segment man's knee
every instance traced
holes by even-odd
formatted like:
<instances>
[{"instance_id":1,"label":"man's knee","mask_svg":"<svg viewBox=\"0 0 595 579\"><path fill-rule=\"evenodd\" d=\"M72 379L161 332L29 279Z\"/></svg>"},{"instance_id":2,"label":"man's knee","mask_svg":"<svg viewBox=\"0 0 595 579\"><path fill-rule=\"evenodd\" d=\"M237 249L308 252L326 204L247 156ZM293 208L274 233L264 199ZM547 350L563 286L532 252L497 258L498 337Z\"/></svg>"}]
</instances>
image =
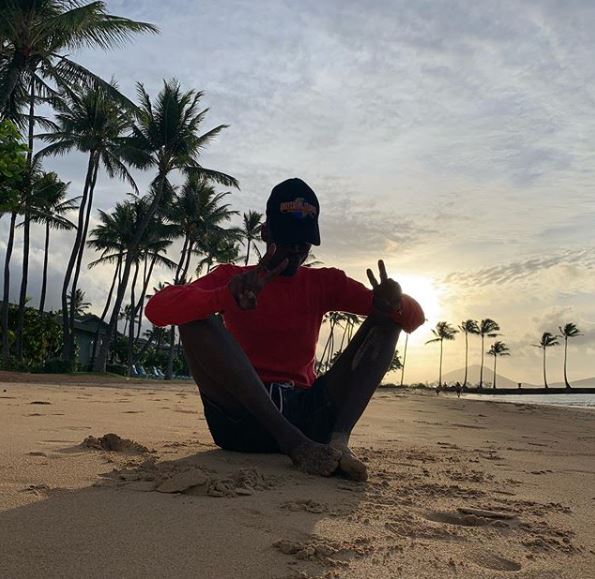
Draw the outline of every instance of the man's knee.
<instances>
[{"instance_id":1,"label":"man's knee","mask_svg":"<svg viewBox=\"0 0 595 579\"><path fill-rule=\"evenodd\" d=\"M195 320L179 326L178 327L182 341L189 340L195 341L195 340L203 338L212 338L213 334L221 332L222 326L219 316L212 315L205 319Z\"/></svg>"}]
</instances>

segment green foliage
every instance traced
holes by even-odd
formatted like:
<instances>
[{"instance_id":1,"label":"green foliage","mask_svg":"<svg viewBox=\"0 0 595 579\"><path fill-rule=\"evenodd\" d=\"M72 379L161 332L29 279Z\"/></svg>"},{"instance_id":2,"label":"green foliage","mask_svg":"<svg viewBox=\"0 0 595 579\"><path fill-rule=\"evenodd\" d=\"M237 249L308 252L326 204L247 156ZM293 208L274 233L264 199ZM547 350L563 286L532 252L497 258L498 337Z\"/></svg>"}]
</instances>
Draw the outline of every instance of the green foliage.
<instances>
[{"instance_id":1,"label":"green foliage","mask_svg":"<svg viewBox=\"0 0 595 579\"><path fill-rule=\"evenodd\" d=\"M26 172L26 157L27 147L20 140L20 135L17 129L10 121L5 120L0 123L0 214L11 211L16 205L19 195L19 190L24 176Z\"/></svg>"},{"instance_id":2,"label":"green foliage","mask_svg":"<svg viewBox=\"0 0 595 579\"><path fill-rule=\"evenodd\" d=\"M127 376L127 366L122 364L107 364L106 367L106 371L109 373L119 374L120 375Z\"/></svg>"},{"instance_id":3,"label":"green foliage","mask_svg":"<svg viewBox=\"0 0 595 579\"><path fill-rule=\"evenodd\" d=\"M50 373L73 373L76 369L76 365L70 360L64 360L60 358L52 358L46 362L43 368L43 372Z\"/></svg>"},{"instance_id":4,"label":"green foliage","mask_svg":"<svg viewBox=\"0 0 595 579\"><path fill-rule=\"evenodd\" d=\"M52 313L40 314L36 308L25 308L25 320L23 338L23 361L18 363L13 359L2 369L35 372L43 371L50 360L58 358L62 348L62 329L57 316ZM17 320L17 306L10 304L9 309L9 330L11 337L15 331Z\"/></svg>"}]
</instances>

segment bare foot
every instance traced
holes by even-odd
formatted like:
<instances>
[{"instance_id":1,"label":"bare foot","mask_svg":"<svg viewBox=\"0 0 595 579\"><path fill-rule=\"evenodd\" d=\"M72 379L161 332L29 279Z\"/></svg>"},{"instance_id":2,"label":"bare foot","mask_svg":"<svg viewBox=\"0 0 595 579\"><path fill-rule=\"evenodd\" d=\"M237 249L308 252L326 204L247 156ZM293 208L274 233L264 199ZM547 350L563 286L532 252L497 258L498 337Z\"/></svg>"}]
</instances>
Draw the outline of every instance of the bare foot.
<instances>
[{"instance_id":1,"label":"bare foot","mask_svg":"<svg viewBox=\"0 0 595 579\"><path fill-rule=\"evenodd\" d=\"M339 472L351 480L360 481L366 481L368 477L367 466L359 459L355 455L347 446L341 446L333 445L333 448L342 453L342 454L339 464Z\"/></svg>"},{"instance_id":2,"label":"bare foot","mask_svg":"<svg viewBox=\"0 0 595 579\"><path fill-rule=\"evenodd\" d=\"M306 473L319 475L328 477L334 473L337 469L342 456L340 451L329 446L311 441L306 441L288 453L295 466Z\"/></svg>"}]
</instances>

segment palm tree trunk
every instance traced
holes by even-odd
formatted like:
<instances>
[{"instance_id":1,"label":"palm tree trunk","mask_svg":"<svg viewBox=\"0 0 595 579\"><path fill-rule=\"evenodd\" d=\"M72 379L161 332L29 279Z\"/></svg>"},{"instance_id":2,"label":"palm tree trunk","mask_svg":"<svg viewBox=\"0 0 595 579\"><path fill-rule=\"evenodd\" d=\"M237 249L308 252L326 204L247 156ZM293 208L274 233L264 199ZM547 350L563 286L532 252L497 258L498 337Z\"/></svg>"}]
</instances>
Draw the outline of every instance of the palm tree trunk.
<instances>
[{"instance_id":1,"label":"palm tree trunk","mask_svg":"<svg viewBox=\"0 0 595 579\"><path fill-rule=\"evenodd\" d=\"M564 359L564 375L565 387L569 389L571 388L571 387L568 381L567 374L567 352L568 336L564 336L565 338Z\"/></svg>"},{"instance_id":2,"label":"palm tree trunk","mask_svg":"<svg viewBox=\"0 0 595 579\"><path fill-rule=\"evenodd\" d=\"M442 379L441 381L442 375L442 370L443 350L443 340L440 340L440 355L439 374L439 379L438 384L440 388L442 385Z\"/></svg>"},{"instance_id":3,"label":"palm tree trunk","mask_svg":"<svg viewBox=\"0 0 595 579\"><path fill-rule=\"evenodd\" d=\"M122 283L118 289L116 299L110 320L108 331L99 353L95 361L94 370L104 372L108 353L114 338L114 332L118 316L124 297L125 288L128 282L133 261L136 259L137 248L148 225L159 205L163 196L167 174L162 172L158 176L158 187L156 193L147 211L141 220L129 245L122 278Z\"/></svg>"},{"instance_id":4,"label":"palm tree trunk","mask_svg":"<svg viewBox=\"0 0 595 579\"><path fill-rule=\"evenodd\" d=\"M30 226L31 220L30 209L33 174L33 166L32 162L35 119L35 93L33 81L31 81L29 96L28 144L28 148L26 160L27 166L27 174L24 186L24 225L23 248L22 273L17 320L16 335L16 356L18 360L22 359L24 319L25 315L26 294L27 290L30 243Z\"/></svg>"},{"instance_id":5,"label":"palm tree trunk","mask_svg":"<svg viewBox=\"0 0 595 579\"><path fill-rule=\"evenodd\" d=\"M407 353L408 339L408 335L410 334L406 334L405 338L404 351L401 371L401 378L400 385L402 388L404 381L404 375L406 360Z\"/></svg>"},{"instance_id":6,"label":"palm tree trunk","mask_svg":"<svg viewBox=\"0 0 595 579\"><path fill-rule=\"evenodd\" d=\"M469 332L465 331L465 371L464 378L463 387L466 387L468 378L468 333Z\"/></svg>"},{"instance_id":7,"label":"palm tree trunk","mask_svg":"<svg viewBox=\"0 0 595 579\"><path fill-rule=\"evenodd\" d=\"M71 289L71 296L74 296L76 293L82 262L88 230L93 202L93 196L99 168L99 160L97 157L88 191L88 197L82 234L80 239L80 243L77 255ZM74 342L74 324L75 312L74 301L71 300L69 316L69 337Z\"/></svg>"},{"instance_id":8,"label":"palm tree trunk","mask_svg":"<svg viewBox=\"0 0 595 579\"><path fill-rule=\"evenodd\" d=\"M117 278L121 267L122 257L121 259L121 255L118 259L117 264L112 281L104 309L102 313L100 318L101 322L103 322L108 312ZM96 331L94 336L92 356L91 357L91 366L92 368L97 352L97 346L99 338L101 323L99 323Z\"/></svg>"},{"instance_id":9,"label":"palm tree trunk","mask_svg":"<svg viewBox=\"0 0 595 579\"><path fill-rule=\"evenodd\" d=\"M186 260L183 269L181 279L186 283L192 255L192 252L194 248L194 243L191 239L190 241L187 249Z\"/></svg>"},{"instance_id":10,"label":"palm tree trunk","mask_svg":"<svg viewBox=\"0 0 595 579\"><path fill-rule=\"evenodd\" d=\"M481 389L483 386L483 376L484 356L484 337L482 334L481 339L481 356L480 375L479 388Z\"/></svg>"},{"instance_id":11,"label":"palm tree trunk","mask_svg":"<svg viewBox=\"0 0 595 579\"><path fill-rule=\"evenodd\" d=\"M543 351L544 352L543 359L543 366L544 384L545 387L547 390L548 386L546 372L546 349L544 346Z\"/></svg>"},{"instance_id":12,"label":"palm tree trunk","mask_svg":"<svg viewBox=\"0 0 595 579\"><path fill-rule=\"evenodd\" d=\"M174 284L177 284L179 280L183 265L185 261L186 252L188 247L189 237L185 236L184 242L180 257L176 271L174 279Z\"/></svg>"},{"instance_id":13,"label":"palm tree trunk","mask_svg":"<svg viewBox=\"0 0 595 579\"><path fill-rule=\"evenodd\" d=\"M4 289L2 309L2 356L5 368L8 366L10 354L9 341L9 331L8 322L9 314L10 280L10 263L14 242L17 212L13 211L11 215L9 234L6 251L4 269Z\"/></svg>"},{"instance_id":14,"label":"palm tree trunk","mask_svg":"<svg viewBox=\"0 0 595 579\"><path fill-rule=\"evenodd\" d=\"M44 254L44 261L42 277L42 284L40 300L39 311L40 315L44 313L44 308L46 295L48 262L49 250L50 226L49 219L46 223L45 239Z\"/></svg>"},{"instance_id":15,"label":"palm tree trunk","mask_svg":"<svg viewBox=\"0 0 595 579\"><path fill-rule=\"evenodd\" d=\"M494 368L493 385L493 389L497 388L496 387L496 371L497 355L494 355Z\"/></svg>"},{"instance_id":16,"label":"palm tree trunk","mask_svg":"<svg viewBox=\"0 0 595 579\"><path fill-rule=\"evenodd\" d=\"M87 170L81 203L79 209L75 239L67 266L61 294L63 337L64 344L63 351L63 359L66 361L71 361L74 353L74 348L73 337L70 336L68 292L76 259L78 255L84 224L84 218L86 206L88 199L88 192L94 169L95 161L95 154L93 150L89 154Z\"/></svg>"},{"instance_id":17,"label":"palm tree trunk","mask_svg":"<svg viewBox=\"0 0 595 579\"><path fill-rule=\"evenodd\" d=\"M148 287L156 261L158 256L155 254L152 259L147 273L145 269L145 275L143 281L142 293L136 310L140 312L138 320L137 332L135 342L139 340L142 324L144 302L146 298L146 294ZM145 257L145 267L147 262Z\"/></svg>"},{"instance_id":18,"label":"palm tree trunk","mask_svg":"<svg viewBox=\"0 0 595 579\"><path fill-rule=\"evenodd\" d=\"M249 238L247 238L248 243L247 244L247 251L245 259L245 266L247 266L249 262L250 250L251 243L251 239Z\"/></svg>"},{"instance_id":19,"label":"palm tree trunk","mask_svg":"<svg viewBox=\"0 0 595 579\"><path fill-rule=\"evenodd\" d=\"M130 290L130 319L129 324L128 347L128 376L132 376L133 352L133 348L135 332L135 326L136 300L135 295L136 285L140 268L138 259L135 264L135 270Z\"/></svg>"},{"instance_id":20,"label":"palm tree trunk","mask_svg":"<svg viewBox=\"0 0 595 579\"><path fill-rule=\"evenodd\" d=\"M168 356L165 379L170 381L173 377L173 365L175 350L175 341L176 337L175 326L170 326L170 336Z\"/></svg>"}]
</instances>

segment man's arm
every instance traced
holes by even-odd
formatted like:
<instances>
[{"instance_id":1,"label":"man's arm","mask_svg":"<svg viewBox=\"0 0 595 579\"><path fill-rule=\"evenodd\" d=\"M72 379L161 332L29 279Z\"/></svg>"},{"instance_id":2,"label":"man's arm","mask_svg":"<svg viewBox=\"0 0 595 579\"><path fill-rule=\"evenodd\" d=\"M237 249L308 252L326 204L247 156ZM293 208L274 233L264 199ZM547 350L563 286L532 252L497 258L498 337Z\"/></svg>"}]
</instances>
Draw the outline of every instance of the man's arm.
<instances>
[{"instance_id":1,"label":"man's arm","mask_svg":"<svg viewBox=\"0 0 595 579\"><path fill-rule=\"evenodd\" d=\"M325 273L324 283L326 295L325 306L326 311L342 311L367 316L378 310L379 300L375 300L375 292L369 289L359 282L347 276L343 271L333 268L328 268ZM387 315L407 332L411 333L425 322L425 315L419 303L413 298L403 293L400 298L399 308L389 311L381 312Z\"/></svg>"},{"instance_id":2,"label":"man's arm","mask_svg":"<svg viewBox=\"0 0 595 579\"><path fill-rule=\"evenodd\" d=\"M218 267L207 275L189 284L168 286L153 296L146 305L145 316L156 326L179 325L200 319L205 319L214 313L223 312L231 308L237 308L236 303L228 287L229 280L235 275L235 268L229 264L225 264Z\"/></svg>"}]
</instances>

